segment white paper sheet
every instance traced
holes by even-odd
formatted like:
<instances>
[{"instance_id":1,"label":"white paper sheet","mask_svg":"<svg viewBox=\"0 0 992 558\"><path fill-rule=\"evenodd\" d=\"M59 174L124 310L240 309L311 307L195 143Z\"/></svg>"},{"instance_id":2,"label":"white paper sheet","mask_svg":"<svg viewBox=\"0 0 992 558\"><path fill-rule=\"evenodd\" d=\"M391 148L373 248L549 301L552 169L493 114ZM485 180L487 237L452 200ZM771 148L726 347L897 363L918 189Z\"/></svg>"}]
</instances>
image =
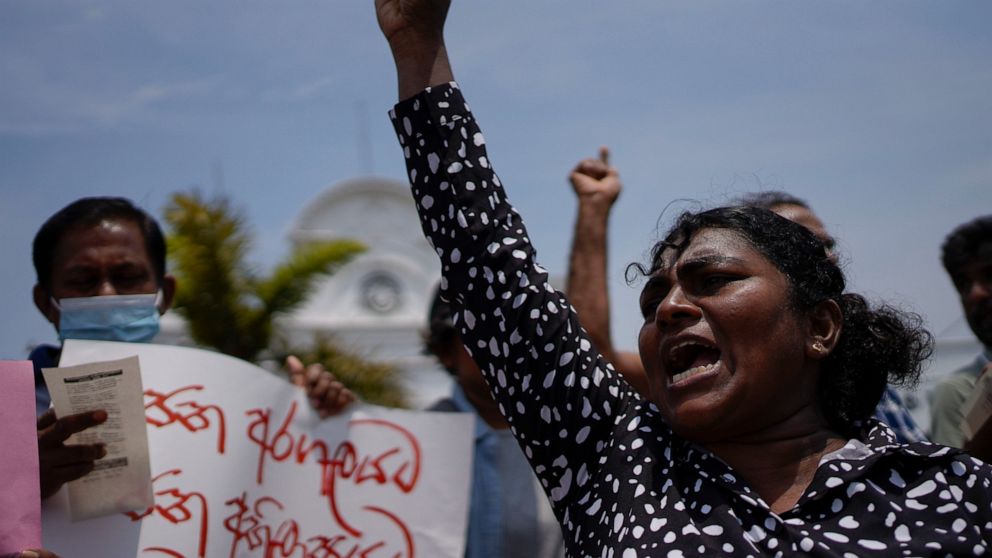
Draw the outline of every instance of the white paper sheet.
<instances>
[{"instance_id":1,"label":"white paper sheet","mask_svg":"<svg viewBox=\"0 0 992 558\"><path fill-rule=\"evenodd\" d=\"M42 369L57 415L61 417L84 412L103 410L107 412L108 418L104 423L73 435L67 440L67 444L85 444L104 443L107 454L95 462L93 471L79 479L68 483L70 516L75 521L124 512L142 510L152 505L153 498L147 433L144 422L145 417L141 376L138 358L134 356L119 360L96 362L65 367Z\"/></svg>"}]
</instances>

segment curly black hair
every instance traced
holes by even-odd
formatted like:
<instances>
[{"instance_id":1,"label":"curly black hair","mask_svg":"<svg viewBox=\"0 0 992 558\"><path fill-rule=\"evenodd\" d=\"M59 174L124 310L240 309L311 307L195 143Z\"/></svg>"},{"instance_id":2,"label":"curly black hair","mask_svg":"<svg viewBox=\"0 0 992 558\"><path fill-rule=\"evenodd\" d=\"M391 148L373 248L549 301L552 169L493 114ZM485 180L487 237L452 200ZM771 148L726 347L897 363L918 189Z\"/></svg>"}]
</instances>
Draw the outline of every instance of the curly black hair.
<instances>
[{"instance_id":1,"label":"curly black hair","mask_svg":"<svg viewBox=\"0 0 992 558\"><path fill-rule=\"evenodd\" d=\"M661 269L664 252L674 250L677 256L686 249L697 232L712 228L727 229L737 233L775 265L786 277L790 286L790 301L796 311L807 312L824 300L834 300L842 310L843 325L838 344L824 362L818 388L819 405L832 428L844 435L854 436L863 421L871 416L888 384L912 386L918 381L922 364L932 354L933 337L923 326L919 315L883 305L873 308L861 295L844 293L846 282L843 274L820 240L807 229L766 209L750 206L734 206L681 214L663 240L652 247L649 267L633 263L630 269L648 277Z\"/></svg>"}]
</instances>

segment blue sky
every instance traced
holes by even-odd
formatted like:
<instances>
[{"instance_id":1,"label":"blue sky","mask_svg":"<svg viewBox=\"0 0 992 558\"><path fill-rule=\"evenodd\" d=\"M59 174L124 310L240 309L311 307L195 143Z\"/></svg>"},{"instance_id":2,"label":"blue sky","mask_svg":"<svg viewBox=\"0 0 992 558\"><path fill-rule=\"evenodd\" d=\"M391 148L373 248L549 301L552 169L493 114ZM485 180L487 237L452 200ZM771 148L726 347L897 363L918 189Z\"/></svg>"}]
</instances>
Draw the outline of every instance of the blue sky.
<instances>
[{"instance_id":1,"label":"blue sky","mask_svg":"<svg viewBox=\"0 0 992 558\"><path fill-rule=\"evenodd\" d=\"M454 0L447 37L456 74L486 133L491 159L529 226L543 263L558 275L564 272L575 204L564 177L577 160L608 144L626 185L614 213L610 259L617 344L632 348L637 327L636 290L622 281L624 265L641 257L677 209L718 203L745 191L781 187L807 199L839 240L853 289L920 311L936 334L960 326L960 305L938 262L939 242L955 225L992 209L992 4L985 2L846 1L824 2L618 0L608 3L519 0ZM7 268L0 278L7 296L0 332L0 358L22 358L27 344L53 340L55 334L31 304L30 240L47 215L82 195L125 195L157 215L172 192L194 186L227 193L243 208L257 235L255 257L260 268L273 263L286 247L286 228L305 204L333 182L370 174L403 179L402 158L385 114L395 101L394 75L387 49L376 28L371 0L261 2L224 0L212 2L0 2L0 253Z\"/></svg>"}]
</instances>

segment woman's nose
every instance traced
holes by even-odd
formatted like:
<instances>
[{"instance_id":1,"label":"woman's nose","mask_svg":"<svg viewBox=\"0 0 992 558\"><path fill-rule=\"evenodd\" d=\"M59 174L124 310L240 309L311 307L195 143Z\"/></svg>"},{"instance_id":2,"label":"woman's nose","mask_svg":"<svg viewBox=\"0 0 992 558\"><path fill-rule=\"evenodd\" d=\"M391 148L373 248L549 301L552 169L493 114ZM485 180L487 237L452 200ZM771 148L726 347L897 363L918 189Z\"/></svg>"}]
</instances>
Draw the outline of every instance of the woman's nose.
<instances>
[{"instance_id":1,"label":"woman's nose","mask_svg":"<svg viewBox=\"0 0 992 558\"><path fill-rule=\"evenodd\" d=\"M677 285L671 289L657 307L655 319L656 323L660 329L674 326L683 321L696 319L699 315L699 309L687 298L685 293L681 287Z\"/></svg>"}]
</instances>

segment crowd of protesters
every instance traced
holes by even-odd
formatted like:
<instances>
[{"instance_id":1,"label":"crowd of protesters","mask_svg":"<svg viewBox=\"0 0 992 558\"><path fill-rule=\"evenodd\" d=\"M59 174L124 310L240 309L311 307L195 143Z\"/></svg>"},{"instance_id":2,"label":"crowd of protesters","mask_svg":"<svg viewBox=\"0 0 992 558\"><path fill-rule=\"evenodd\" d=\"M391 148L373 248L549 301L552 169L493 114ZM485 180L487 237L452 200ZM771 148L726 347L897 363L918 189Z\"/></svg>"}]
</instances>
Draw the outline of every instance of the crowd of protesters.
<instances>
[{"instance_id":1,"label":"crowd of protesters","mask_svg":"<svg viewBox=\"0 0 992 558\"><path fill-rule=\"evenodd\" d=\"M612 340L607 279L609 213L621 194L620 176L605 150L578 163L569 176L578 204L565 294L552 289L519 217L489 163L481 131L454 80L442 36L449 2L434 0L375 0L377 16L395 59L401 98L392 113L424 231L440 255L442 279L423 327L425 348L453 378L453 393L426 410L473 414L476 420L468 523L466 558L529 556L644 556L720 554L847 556L881 551L893 555L981 555L992 541L992 426L965 432L963 409L982 375L992 370L992 214L962 224L945 238L940 258L958 294L967 323L984 348L972 363L946 376L935 389L931 425L916 425L894 387L915 385L933 342L917 317L846 291L831 234L805 201L781 191L743 195L728 206L682 214L647 261L630 269L646 278L639 305L644 321L638 336L639 353L619 351ZM123 198L93 197L70 203L41 225L33 243L34 304L62 339L98 339L141 343L153 338L180 285L168 272L165 240L158 224L148 213ZM40 495L44 500L91 471L106 451L100 444L67 444L69 437L107 420L104 410L56 417L40 370L59 363L60 345L40 345L34 351ZM334 415L356 398L322 366L288 359L289 375L324 415ZM20 552L21 558L55 556L45 549Z\"/></svg>"}]
</instances>

